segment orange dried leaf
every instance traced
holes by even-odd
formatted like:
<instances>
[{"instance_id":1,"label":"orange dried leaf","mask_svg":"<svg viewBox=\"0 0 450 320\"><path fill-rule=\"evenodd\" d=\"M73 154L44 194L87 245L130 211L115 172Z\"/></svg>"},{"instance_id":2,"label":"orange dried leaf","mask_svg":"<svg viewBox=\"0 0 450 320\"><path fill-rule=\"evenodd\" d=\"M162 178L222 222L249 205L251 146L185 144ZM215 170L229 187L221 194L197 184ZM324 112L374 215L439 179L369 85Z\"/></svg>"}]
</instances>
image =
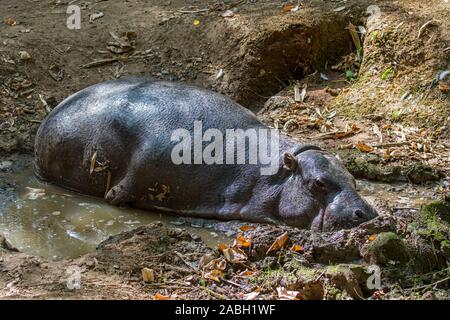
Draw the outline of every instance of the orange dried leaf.
<instances>
[{"instance_id":1,"label":"orange dried leaf","mask_svg":"<svg viewBox=\"0 0 450 320\"><path fill-rule=\"evenodd\" d=\"M442 82L439 82L439 90L443 93L449 93L449 87L446 83Z\"/></svg>"},{"instance_id":2,"label":"orange dried leaf","mask_svg":"<svg viewBox=\"0 0 450 320\"><path fill-rule=\"evenodd\" d=\"M170 296L166 296L159 293L156 293L153 298L153 300L170 300L171 298Z\"/></svg>"},{"instance_id":3,"label":"orange dried leaf","mask_svg":"<svg viewBox=\"0 0 450 320\"><path fill-rule=\"evenodd\" d=\"M301 245L295 244L294 245L293 244L289 250L296 252L298 252L303 251L303 247Z\"/></svg>"},{"instance_id":4,"label":"orange dried leaf","mask_svg":"<svg viewBox=\"0 0 450 320\"><path fill-rule=\"evenodd\" d=\"M228 245L224 243L220 243L219 245L218 243L218 249L222 251L228 248L229 247Z\"/></svg>"},{"instance_id":5,"label":"orange dried leaf","mask_svg":"<svg viewBox=\"0 0 450 320\"><path fill-rule=\"evenodd\" d=\"M283 12L290 12L294 7L294 5L292 4L287 4L283 6Z\"/></svg>"},{"instance_id":6,"label":"orange dried leaf","mask_svg":"<svg viewBox=\"0 0 450 320\"><path fill-rule=\"evenodd\" d=\"M338 139L347 137L348 136L354 133L352 130L348 130L350 131L344 131L335 133L334 138Z\"/></svg>"},{"instance_id":7,"label":"orange dried leaf","mask_svg":"<svg viewBox=\"0 0 450 320\"><path fill-rule=\"evenodd\" d=\"M289 238L287 232L285 232L275 240L275 241L270 247L267 251L266 254L267 254L273 251L277 251L284 247L286 245Z\"/></svg>"},{"instance_id":8,"label":"orange dried leaf","mask_svg":"<svg viewBox=\"0 0 450 320\"><path fill-rule=\"evenodd\" d=\"M224 274L224 272L220 270L216 269L213 270L205 274L204 277L206 279L212 280L218 282L220 282L220 278L222 278Z\"/></svg>"},{"instance_id":9,"label":"orange dried leaf","mask_svg":"<svg viewBox=\"0 0 450 320\"><path fill-rule=\"evenodd\" d=\"M247 259L247 255L242 250L237 247L231 247L233 248L228 248L223 250L223 254L226 260L232 263L242 263L246 261Z\"/></svg>"},{"instance_id":10,"label":"orange dried leaf","mask_svg":"<svg viewBox=\"0 0 450 320\"><path fill-rule=\"evenodd\" d=\"M252 271L247 269L239 273L239 276L250 276L254 274L254 271Z\"/></svg>"},{"instance_id":11,"label":"orange dried leaf","mask_svg":"<svg viewBox=\"0 0 450 320\"><path fill-rule=\"evenodd\" d=\"M240 227L239 230L243 232L256 229L256 228L257 227L248 225L244 225Z\"/></svg>"},{"instance_id":12,"label":"orange dried leaf","mask_svg":"<svg viewBox=\"0 0 450 320\"><path fill-rule=\"evenodd\" d=\"M245 237L241 235L238 235L236 238L236 242L239 246L247 248L248 247L250 247L252 242L251 239Z\"/></svg>"},{"instance_id":13,"label":"orange dried leaf","mask_svg":"<svg viewBox=\"0 0 450 320\"><path fill-rule=\"evenodd\" d=\"M8 26L12 26L16 25L16 21L12 18L7 18L5 22Z\"/></svg>"},{"instance_id":14,"label":"orange dried leaf","mask_svg":"<svg viewBox=\"0 0 450 320\"><path fill-rule=\"evenodd\" d=\"M377 235L373 234L375 235L370 235L368 238L369 241L374 241L377 237Z\"/></svg>"},{"instance_id":15,"label":"orange dried leaf","mask_svg":"<svg viewBox=\"0 0 450 320\"><path fill-rule=\"evenodd\" d=\"M225 270L227 265L226 260L221 257L210 261L210 262L205 265L204 269L211 270L216 269L221 270Z\"/></svg>"},{"instance_id":16,"label":"orange dried leaf","mask_svg":"<svg viewBox=\"0 0 450 320\"><path fill-rule=\"evenodd\" d=\"M351 126L351 131L353 131L354 132L359 130L359 126L358 128L357 124L353 123Z\"/></svg>"},{"instance_id":17,"label":"orange dried leaf","mask_svg":"<svg viewBox=\"0 0 450 320\"><path fill-rule=\"evenodd\" d=\"M370 146L363 143L356 143L356 145L355 145L358 150L362 152L367 152L365 153L371 152L375 149L374 148Z\"/></svg>"}]
</instances>

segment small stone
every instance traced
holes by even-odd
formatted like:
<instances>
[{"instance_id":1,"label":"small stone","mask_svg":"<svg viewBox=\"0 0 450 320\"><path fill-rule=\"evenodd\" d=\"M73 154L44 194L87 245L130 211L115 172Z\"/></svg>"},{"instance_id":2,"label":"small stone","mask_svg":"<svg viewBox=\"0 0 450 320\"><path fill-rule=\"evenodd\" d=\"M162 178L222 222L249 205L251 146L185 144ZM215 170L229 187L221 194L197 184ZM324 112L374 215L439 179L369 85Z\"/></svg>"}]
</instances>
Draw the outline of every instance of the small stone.
<instances>
[{"instance_id":1,"label":"small stone","mask_svg":"<svg viewBox=\"0 0 450 320\"><path fill-rule=\"evenodd\" d=\"M53 214L51 215L58 216L62 213L59 211L55 211L51 213Z\"/></svg>"},{"instance_id":2,"label":"small stone","mask_svg":"<svg viewBox=\"0 0 450 320\"><path fill-rule=\"evenodd\" d=\"M19 51L19 59L22 60L22 61L31 59L31 55L26 51Z\"/></svg>"},{"instance_id":3,"label":"small stone","mask_svg":"<svg viewBox=\"0 0 450 320\"><path fill-rule=\"evenodd\" d=\"M13 162L11 161L5 160L7 161L4 161L0 162L0 170L4 170L7 169L12 166Z\"/></svg>"}]
</instances>

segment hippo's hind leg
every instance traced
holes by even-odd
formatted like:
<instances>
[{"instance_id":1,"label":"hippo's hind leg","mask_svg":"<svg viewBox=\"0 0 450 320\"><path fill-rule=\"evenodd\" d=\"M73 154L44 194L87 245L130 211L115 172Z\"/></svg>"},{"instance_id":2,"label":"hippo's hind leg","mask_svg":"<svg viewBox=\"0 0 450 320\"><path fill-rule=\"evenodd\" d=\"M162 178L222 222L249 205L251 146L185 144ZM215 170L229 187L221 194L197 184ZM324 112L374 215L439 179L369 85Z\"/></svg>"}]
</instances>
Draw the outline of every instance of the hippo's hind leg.
<instances>
[{"instance_id":1,"label":"hippo's hind leg","mask_svg":"<svg viewBox=\"0 0 450 320\"><path fill-rule=\"evenodd\" d=\"M112 186L107 192L104 197L107 202L115 206L131 204L136 200L137 189L137 185L136 180L138 176L137 174L139 171L139 157L135 155L130 160L125 170L123 175L115 178Z\"/></svg>"},{"instance_id":2,"label":"hippo's hind leg","mask_svg":"<svg viewBox=\"0 0 450 320\"><path fill-rule=\"evenodd\" d=\"M105 196L105 200L109 203L116 206L125 204L130 203L133 199L132 192L131 190L133 186L131 180L128 175L127 175L108 191Z\"/></svg>"}]
</instances>

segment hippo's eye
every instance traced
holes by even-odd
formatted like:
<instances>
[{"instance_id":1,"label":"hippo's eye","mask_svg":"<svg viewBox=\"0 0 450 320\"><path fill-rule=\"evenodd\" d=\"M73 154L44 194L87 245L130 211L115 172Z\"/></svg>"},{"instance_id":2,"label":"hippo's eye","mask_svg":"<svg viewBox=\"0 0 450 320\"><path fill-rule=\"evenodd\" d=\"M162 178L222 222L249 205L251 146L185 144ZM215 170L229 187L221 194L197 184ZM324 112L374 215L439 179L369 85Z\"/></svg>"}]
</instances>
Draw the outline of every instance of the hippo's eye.
<instances>
[{"instance_id":1,"label":"hippo's eye","mask_svg":"<svg viewBox=\"0 0 450 320\"><path fill-rule=\"evenodd\" d=\"M321 180L319 179L315 179L313 183L314 187L318 189L325 189L326 187L325 183Z\"/></svg>"}]
</instances>

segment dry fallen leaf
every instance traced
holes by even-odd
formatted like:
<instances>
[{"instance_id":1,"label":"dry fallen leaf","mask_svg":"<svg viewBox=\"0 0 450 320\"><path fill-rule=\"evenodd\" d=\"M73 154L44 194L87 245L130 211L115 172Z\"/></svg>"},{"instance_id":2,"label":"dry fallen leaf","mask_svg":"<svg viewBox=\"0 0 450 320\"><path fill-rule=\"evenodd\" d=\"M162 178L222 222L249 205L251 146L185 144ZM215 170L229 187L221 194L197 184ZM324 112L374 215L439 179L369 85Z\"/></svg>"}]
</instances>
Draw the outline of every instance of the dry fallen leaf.
<instances>
[{"instance_id":1,"label":"dry fallen leaf","mask_svg":"<svg viewBox=\"0 0 450 320\"><path fill-rule=\"evenodd\" d=\"M142 271L142 277L144 282L154 282L155 278L154 277L154 270L147 268L143 268Z\"/></svg>"},{"instance_id":2,"label":"dry fallen leaf","mask_svg":"<svg viewBox=\"0 0 450 320\"><path fill-rule=\"evenodd\" d=\"M239 273L239 276L250 276L254 274L255 272L247 269Z\"/></svg>"},{"instance_id":3,"label":"dry fallen leaf","mask_svg":"<svg viewBox=\"0 0 450 320\"><path fill-rule=\"evenodd\" d=\"M229 247L228 245L224 243L220 243L219 245L218 243L218 249L222 251L228 248Z\"/></svg>"},{"instance_id":4,"label":"dry fallen leaf","mask_svg":"<svg viewBox=\"0 0 450 320\"><path fill-rule=\"evenodd\" d=\"M171 296L161 295L163 294L156 293L153 298L153 300L171 300Z\"/></svg>"},{"instance_id":5,"label":"dry fallen leaf","mask_svg":"<svg viewBox=\"0 0 450 320\"><path fill-rule=\"evenodd\" d=\"M244 225L240 227L239 230L243 232L251 230L253 230L257 227L248 225Z\"/></svg>"},{"instance_id":6,"label":"dry fallen leaf","mask_svg":"<svg viewBox=\"0 0 450 320\"><path fill-rule=\"evenodd\" d=\"M222 251L224 256L226 260L232 263L242 263L246 261L247 259L247 255L240 249L236 247L231 247L233 248L227 248Z\"/></svg>"},{"instance_id":7,"label":"dry fallen leaf","mask_svg":"<svg viewBox=\"0 0 450 320\"><path fill-rule=\"evenodd\" d=\"M93 170L94 172L96 161L97 155L97 151L96 151L91 158L90 165L90 174L92 174Z\"/></svg>"},{"instance_id":8,"label":"dry fallen leaf","mask_svg":"<svg viewBox=\"0 0 450 320\"><path fill-rule=\"evenodd\" d=\"M289 250L296 252L298 252L303 251L303 247L301 245L295 244L294 245L293 244Z\"/></svg>"},{"instance_id":9,"label":"dry fallen leaf","mask_svg":"<svg viewBox=\"0 0 450 320\"><path fill-rule=\"evenodd\" d=\"M255 292L251 292L247 294L244 294L243 297L244 300L253 300L261 293L257 291L253 291Z\"/></svg>"},{"instance_id":10,"label":"dry fallen leaf","mask_svg":"<svg viewBox=\"0 0 450 320\"><path fill-rule=\"evenodd\" d=\"M206 254L202 256L199 262L199 266L202 267L206 266L207 265L213 260L214 260L214 255L212 254Z\"/></svg>"},{"instance_id":11,"label":"dry fallen leaf","mask_svg":"<svg viewBox=\"0 0 450 320\"><path fill-rule=\"evenodd\" d=\"M200 25L200 20L196 19L194 20L193 21L193 25L197 26Z\"/></svg>"},{"instance_id":12,"label":"dry fallen leaf","mask_svg":"<svg viewBox=\"0 0 450 320\"><path fill-rule=\"evenodd\" d=\"M379 143L383 143L383 136L381 131L378 125L374 124L373 129L374 134L379 138Z\"/></svg>"},{"instance_id":13,"label":"dry fallen leaf","mask_svg":"<svg viewBox=\"0 0 450 320\"><path fill-rule=\"evenodd\" d=\"M204 266L204 269L208 270L212 270L216 269L221 270L225 270L227 265L227 264L226 260L221 257L221 258L214 259L212 260Z\"/></svg>"},{"instance_id":14,"label":"dry fallen leaf","mask_svg":"<svg viewBox=\"0 0 450 320\"><path fill-rule=\"evenodd\" d=\"M292 291L288 290L284 287L279 287L277 288L278 298L281 300L299 300L298 298L299 292L297 291Z\"/></svg>"},{"instance_id":15,"label":"dry fallen leaf","mask_svg":"<svg viewBox=\"0 0 450 320\"><path fill-rule=\"evenodd\" d=\"M246 247L244 248L250 247L252 242L251 239L245 237L239 234L236 238L236 244L242 247Z\"/></svg>"},{"instance_id":16,"label":"dry fallen leaf","mask_svg":"<svg viewBox=\"0 0 450 320\"><path fill-rule=\"evenodd\" d=\"M17 24L17 22L12 18L7 18L5 21L5 23L9 26L13 26Z\"/></svg>"},{"instance_id":17,"label":"dry fallen leaf","mask_svg":"<svg viewBox=\"0 0 450 320\"><path fill-rule=\"evenodd\" d=\"M359 151L368 153L373 151L374 149L374 148L368 145L361 142L355 144L356 147Z\"/></svg>"},{"instance_id":18,"label":"dry fallen leaf","mask_svg":"<svg viewBox=\"0 0 450 320\"><path fill-rule=\"evenodd\" d=\"M368 238L369 241L374 241L377 237L375 234L374 235L370 235Z\"/></svg>"},{"instance_id":19,"label":"dry fallen leaf","mask_svg":"<svg viewBox=\"0 0 450 320\"><path fill-rule=\"evenodd\" d=\"M287 4L283 6L283 12L289 12L294 9L294 5L292 4Z\"/></svg>"},{"instance_id":20,"label":"dry fallen leaf","mask_svg":"<svg viewBox=\"0 0 450 320\"><path fill-rule=\"evenodd\" d=\"M216 269L213 270L209 272L205 273L204 278L207 279L212 280L218 282L220 282L220 278L222 278L224 274L224 272L220 270Z\"/></svg>"},{"instance_id":21,"label":"dry fallen leaf","mask_svg":"<svg viewBox=\"0 0 450 320\"><path fill-rule=\"evenodd\" d=\"M273 251L277 251L284 247L286 245L289 238L287 232L285 232L275 240L275 241L270 247L267 251L266 254L267 254Z\"/></svg>"},{"instance_id":22,"label":"dry fallen leaf","mask_svg":"<svg viewBox=\"0 0 450 320\"><path fill-rule=\"evenodd\" d=\"M449 87L446 83L442 82L439 82L439 89L441 92L446 94L449 93Z\"/></svg>"}]
</instances>

